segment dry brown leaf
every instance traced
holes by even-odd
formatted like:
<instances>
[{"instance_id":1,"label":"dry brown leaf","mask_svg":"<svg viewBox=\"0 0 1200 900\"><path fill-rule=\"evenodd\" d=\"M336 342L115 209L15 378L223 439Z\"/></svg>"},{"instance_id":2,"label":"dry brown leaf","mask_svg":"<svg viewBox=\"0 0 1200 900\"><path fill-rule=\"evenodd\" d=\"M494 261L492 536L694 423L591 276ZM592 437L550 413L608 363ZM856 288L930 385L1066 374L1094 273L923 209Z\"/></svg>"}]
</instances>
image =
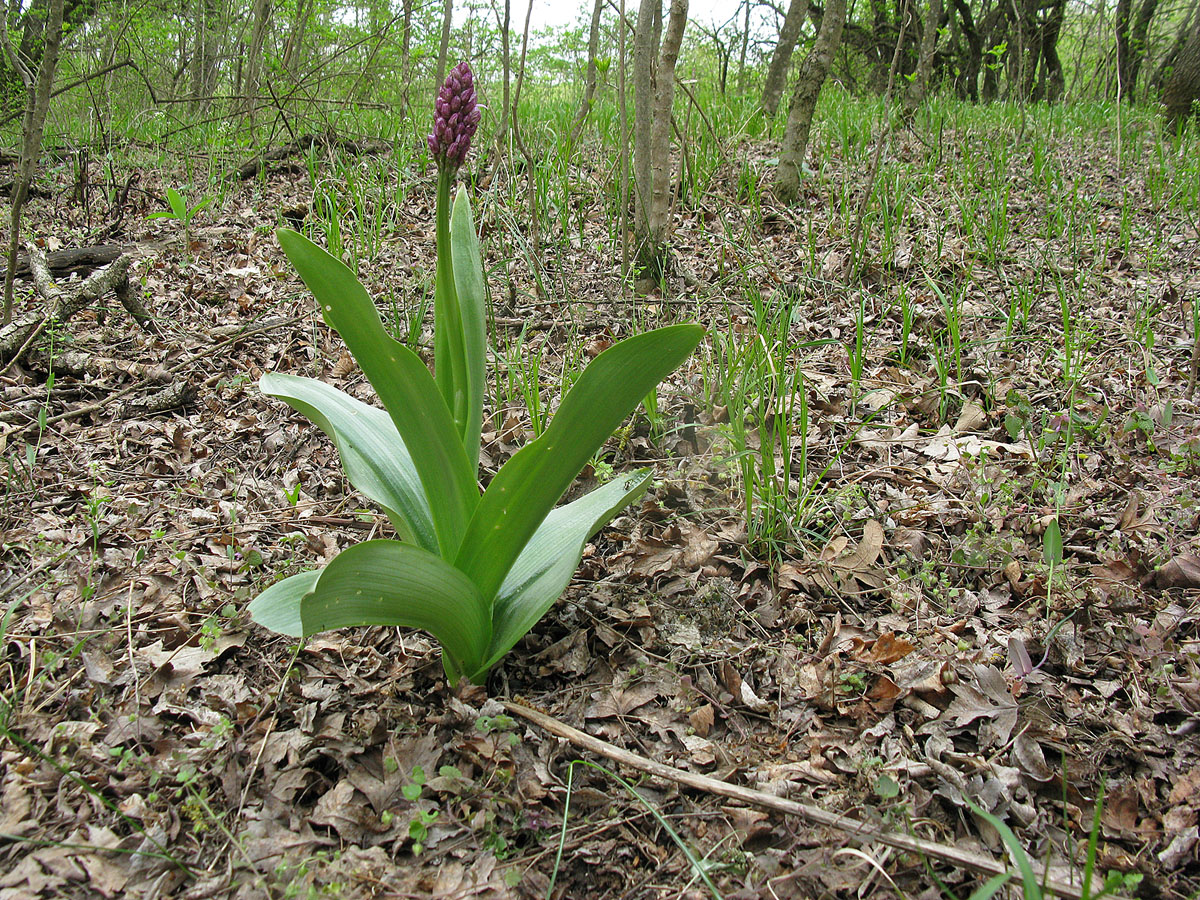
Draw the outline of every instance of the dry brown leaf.
<instances>
[{"instance_id":1,"label":"dry brown leaf","mask_svg":"<svg viewBox=\"0 0 1200 900\"><path fill-rule=\"evenodd\" d=\"M1175 557L1155 572L1154 579L1155 586L1162 590L1177 588L1192 589L1200 587L1200 556L1188 554Z\"/></svg>"},{"instance_id":2,"label":"dry brown leaf","mask_svg":"<svg viewBox=\"0 0 1200 900\"><path fill-rule=\"evenodd\" d=\"M885 665L890 665L915 651L914 645L904 638L899 638L892 632L886 632L877 638L862 658L865 660Z\"/></svg>"},{"instance_id":3,"label":"dry brown leaf","mask_svg":"<svg viewBox=\"0 0 1200 900\"><path fill-rule=\"evenodd\" d=\"M689 721L692 727L698 735L704 737L708 736L714 723L714 710L711 704L705 704L689 713Z\"/></svg>"},{"instance_id":4,"label":"dry brown leaf","mask_svg":"<svg viewBox=\"0 0 1200 900\"><path fill-rule=\"evenodd\" d=\"M337 379L343 378L354 372L356 368L356 363L349 350L343 349L336 364L333 367L331 371L331 377Z\"/></svg>"}]
</instances>

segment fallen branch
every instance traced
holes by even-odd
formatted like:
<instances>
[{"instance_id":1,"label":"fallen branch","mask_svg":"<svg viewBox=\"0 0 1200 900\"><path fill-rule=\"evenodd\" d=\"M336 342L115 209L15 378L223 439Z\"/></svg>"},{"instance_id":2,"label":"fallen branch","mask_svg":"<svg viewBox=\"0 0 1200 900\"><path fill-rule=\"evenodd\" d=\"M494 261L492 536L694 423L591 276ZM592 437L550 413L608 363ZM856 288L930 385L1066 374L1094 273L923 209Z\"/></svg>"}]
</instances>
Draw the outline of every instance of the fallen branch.
<instances>
[{"instance_id":1,"label":"fallen branch","mask_svg":"<svg viewBox=\"0 0 1200 900\"><path fill-rule=\"evenodd\" d=\"M31 312L0 328L0 361L8 362L1 374L23 357L38 338L50 327L64 324L76 313L88 306L105 293L116 288L119 282L126 280L130 261L129 257L121 257L108 268L95 273L69 293L53 282L44 253L31 246L30 259L31 273L37 293L44 299L44 310Z\"/></svg>"},{"instance_id":2,"label":"fallen branch","mask_svg":"<svg viewBox=\"0 0 1200 900\"><path fill-rule=\"evenodd\" d=\"M40 423L36 415L17 410L0 413L0 424L24 421L8 431L0 430L0 443L14 435L22 434L40 427L50 427L59 423L101 411L115 404L119 413L137 410L139 401L118 402L140 390L144 385L137 383L118 390L101 401L74 408L49 417ZM238 332L215 344L210 353L214 353L257 334L293 324L299 320L273 317L254 327L238 326ZM195 362L198 357L189 355L161 371L160 376L173 377ZM173 396L161 391L139 402L148 406L167 403L167 410L178 405ZM191 389L185 386L183 390Z\"/></svg>"},{"instance_id":3,"label":"fallen branch","mask_svg":"<svg viewBox=\"0 0 1200 900\"><path fill-rule=\"evenodd\" d=\"M50 271L59 276L75 271L91 271L116 261L128 248L118 245L105 244L86 247L67 249L52 252L47 255L47 264ZM17 277L26 277L30 276L29 254L19 253L15 273ZM0 267L0 278L5 274L5 269Z\"/></svg>"},{"instance_id":4,"label":"fallen branch","mask_svg":"<svg viewBox=\"0 0 1200 900\"><path fill-rule=\"evenodd\" d=\"M383 153L390 149L390 144L379 140L356 141L347 139L341 139L328 135L305 134L293 141L277 149L258 156L239 167L236 174L240 180L248 180L255 177L264 170L269 162L275 162L305 153L315 146L339 150L352 155L369 155Z\"/></svg>"},{"instance_id":5,"label":"fallen branch","mask_svg":"<svg viewBox=\"0 0 1200 900\"><path fill-rule=\"evenodd\" d=\"M882 831L870 824L811 805L790 800L673 767L630 752L565 724L534 708L509 701L500 701L506 710L575 745L618 763L693 789L739 801L757 807L796 816L809 822L841 831L860 841L879 843L991 876L1012 871L1009 866L990 857L898 832ZM1044 890L1069 900L1083 900L1083 887L1047 877L1043 883ZM1088 896L1096 896L1101 888L1096 879Z\"/></svg>"}]
</instances>

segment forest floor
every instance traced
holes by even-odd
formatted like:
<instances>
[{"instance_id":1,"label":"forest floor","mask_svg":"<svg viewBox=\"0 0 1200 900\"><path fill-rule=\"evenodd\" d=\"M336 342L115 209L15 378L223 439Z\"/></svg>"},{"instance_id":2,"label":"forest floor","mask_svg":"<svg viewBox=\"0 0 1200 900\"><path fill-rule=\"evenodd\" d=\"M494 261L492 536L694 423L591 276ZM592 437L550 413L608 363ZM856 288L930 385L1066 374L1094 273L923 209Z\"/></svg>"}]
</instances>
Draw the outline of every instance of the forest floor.
<instances>
[{"instance_id":1,"label":"forest floor","mask_svg":"<svg viewBox=\"0 0 1200 900\"><path fill-rule=\"evenodd\" d=\"M800 204L783 208L752 187L777 149L767 143L739 145L701 196L683 196L675 214L674 269L664 289L636 298L621 287L602 190L608 167L579 163L569 214L544 219L538 249L502 189L524 200L523 180L501 169L476 193L495 323L483 480L529 437L531 370L550 409L560 373L605 342L651 325L700 317L712 334L583 477L650 464L657 477L649 495L594 538L570 591L495 670L486 688L448 690L435 642L388 628L325 633L299 647L250 623L246 603L278 577L318 565L352 542L388 533L387 520L348 487L328 438L254 385L264 371L307 373L369 399L371 391L278 249L274 227L319 219L307 170L282 169L232 187L196 218L187 246L177 221L146 218L181 173L128 163L140 180L120 207L80 202L68 163L44 172L26 221L47 250L105 241L133 247L135 283L158 331L140 329L109 296L45 336L32 357L0 374L0 587L4 613L0 667L0 897L544 897L639 898L707 895L671 828L725 897L966 897L986 876L598 759L497 704L513 698L640 756L1016 865L981 808L1009 825L1037 869L1079 886L1093 832L1095 871L1120 875L1119 893L1184 899L1200 892L1200 414L1192 394L1200 285L1200 215L1174 179L1195 178L1194 144L1163 150L1150 128L1121 150L1111 130L1051 133L1037 146L1064 180L1051 192L1015 133L896 131L879 175L897 184L938 153L900 220L866 209L864 264L854 277L853 223L872 158L820 140ZM358 272L402 335L429 347L431 320L409 333L405 320L429 289L433 252L431 171L390 173L408 185ZM996 141L1009 146L1003 223L952 178L994 154ZM147 414L131 402L182 380L191 397L182 408ZM122 364L47 377L44 366L70 350ZM1089 214L1056 228L1051 220L1071 193ZM366 161L315 158L323 180ZM19 281L20 313L35 309L29 281ZM787 449L769 437L791 419ZM627 787L580 757L619 771Z\"/></svg>"}]
</instances>

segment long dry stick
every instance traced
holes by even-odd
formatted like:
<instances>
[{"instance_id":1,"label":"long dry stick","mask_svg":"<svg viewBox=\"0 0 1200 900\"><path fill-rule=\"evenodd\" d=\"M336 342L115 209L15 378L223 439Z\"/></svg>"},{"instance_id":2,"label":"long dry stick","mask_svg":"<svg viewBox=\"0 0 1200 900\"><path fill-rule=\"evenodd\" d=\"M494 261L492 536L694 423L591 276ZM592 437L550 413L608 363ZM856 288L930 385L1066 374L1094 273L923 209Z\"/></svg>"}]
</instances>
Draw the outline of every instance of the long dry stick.
<instances>
[{"instance_id":1,"label":"long dry stick","mask_svg":"<svg viewBox=\"0 0 1200 900\"><path fill-rule=\"evenodd\" d=\"M878 843L939 860L988 875L996 875L1011 871L1010 867L990 857L902 833L879 830L873 825L811 805L790 800L673 767L630 752L569 726L534 708L509 701L500 701L506 710L531 722L547 732L563 738L577 746L619 763L700 791L732 799L768 810L793 815L815 824L837 829L861 841ZM1047 877L1043 883L1044 890L1070 900L1082 900L1084 893L1082 885L1069 884ZM1096 882L1088 896L1096 896L1100 886Z\"/></svg>"}]
</instances>

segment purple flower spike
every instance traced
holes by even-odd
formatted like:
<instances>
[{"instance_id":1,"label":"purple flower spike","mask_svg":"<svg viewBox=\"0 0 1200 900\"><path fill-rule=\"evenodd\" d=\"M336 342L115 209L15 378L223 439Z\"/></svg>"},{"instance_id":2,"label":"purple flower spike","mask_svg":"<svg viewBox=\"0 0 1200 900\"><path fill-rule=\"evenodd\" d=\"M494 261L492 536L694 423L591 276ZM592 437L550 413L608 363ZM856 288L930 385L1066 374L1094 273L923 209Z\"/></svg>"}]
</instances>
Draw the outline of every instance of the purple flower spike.
<instances>
[{"instance_id":1,"label":"purple flower spike","mask_svg":"<svg viewBox=\"0 0 1200 900\"><path fill-rule=\"evenodd\" d=\"M466 62L460 62L451 71L439 92L435 105L435 120L433 130L427 137L428 146L439 166L446 165L456 169L462 165L470 148L471 140L480 122L481 114L477 104L473 73Z\"/></svg>"}]
</instances>

